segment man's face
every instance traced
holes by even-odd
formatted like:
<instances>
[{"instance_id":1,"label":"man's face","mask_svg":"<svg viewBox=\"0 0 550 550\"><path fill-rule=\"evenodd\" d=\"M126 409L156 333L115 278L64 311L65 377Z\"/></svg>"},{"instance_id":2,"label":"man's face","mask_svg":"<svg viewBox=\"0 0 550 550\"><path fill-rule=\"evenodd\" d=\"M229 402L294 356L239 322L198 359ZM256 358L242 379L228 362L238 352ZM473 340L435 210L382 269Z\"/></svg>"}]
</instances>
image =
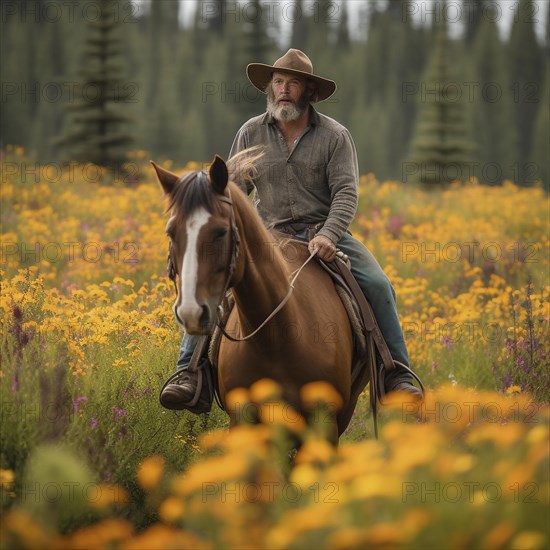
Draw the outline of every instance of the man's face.
<instances>
[{"instance_id":1,"label":"man's face","mask_svg":"<svg viewBox=\"0 0 550 550\"><path fill-rule=\"evenodd\" d=\"M276 120L280 120L286 122L296 120L302 115L309 105L309 92L306 85L306 79L296 75L274 72L271 82L267 89L267 110Z\"/></svg>"}]
</instances>

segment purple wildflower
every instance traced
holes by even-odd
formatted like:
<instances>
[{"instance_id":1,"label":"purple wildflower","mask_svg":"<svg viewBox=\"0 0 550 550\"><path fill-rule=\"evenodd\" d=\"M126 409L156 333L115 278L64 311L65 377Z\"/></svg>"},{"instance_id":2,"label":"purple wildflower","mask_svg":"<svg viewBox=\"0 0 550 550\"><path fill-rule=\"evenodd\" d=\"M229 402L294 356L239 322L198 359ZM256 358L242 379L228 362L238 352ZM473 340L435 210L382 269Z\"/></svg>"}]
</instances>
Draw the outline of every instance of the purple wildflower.
<instances>
[{"instance_id":1,"label":"purple wildflower","mask_svg":"<svg viewBox=\"0 0 550 550\"><path fill-rule=\"evenodd\" d=\"M446 335L445 335L442 340L441 344L445 347L450 348L448 347L452 347L453 343L450 337Z\"/></svg>"},{"instance_id":2,"label":"purple wildflower","mask_svg":"<svg viewBox=\"0 0 550 550\"><path fill-rule=\"evenodd\" d=\"M402 228L405 223L405 219L403 215L399 213L399 215L391 217L388 222L387 226L389 231L395 239L398 237Z\"/></svg>"},{"instance_id":3,"label":"purple wildflower","mask_svg":"<svg viewBox=\"0 0 550 550\"><path fill-rule=\"evenodd\" d=\"M526 360L522 357L521 356L517 356L516 361L517 366L525 370L526 364Z\"/></svg>"},{"instance_id":4,"label":"purple wildflower","mask_svg":"<svg viewBox=\"0 0 550 550\"><path fill-rule=\"evenodd\" d=\"M128 417L127 416L127 411L123 409L118 408L114 406L113 405L112 410L114 413L114 418L115 422L117 422L122 418Z\"/></svg>"},{"instance_id":5,"label":"purple wildflower","mask_svg":"<svg viewBox=\"0 0 550 550\"><path fill-rule=\"evenodd\" d=\"M90 423L92 429L95 429L97 426L98 422L96 418L91 418Z\"/></svg>"},{"instance_id":6,"label":"purple wildflower","mask_svg":"<svg viewBox=\"0 0 550 550\"><path fill-rule=\"evenodd\" d=\"M85 396L80 396L76 398L73 403L73 408L74 412L78 412L80 408L80 405L87 402L88 400L89 399Z\"/></svg>"}]
</instances>

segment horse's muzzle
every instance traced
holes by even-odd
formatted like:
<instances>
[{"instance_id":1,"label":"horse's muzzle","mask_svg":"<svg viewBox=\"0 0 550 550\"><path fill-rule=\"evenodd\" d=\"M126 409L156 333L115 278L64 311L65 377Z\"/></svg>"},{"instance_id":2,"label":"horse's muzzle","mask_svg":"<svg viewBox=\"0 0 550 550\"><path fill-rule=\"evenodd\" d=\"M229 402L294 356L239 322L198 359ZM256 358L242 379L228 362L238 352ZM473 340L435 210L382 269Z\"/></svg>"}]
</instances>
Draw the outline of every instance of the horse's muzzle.
<instances>
[{"instance_id":1,"label":"horse's muzzle","mask_svg":"<svg viewBox=\"0 0 550 550\"><path fill-rule=\"evenodd\" d=\"M184 328L186 332L196 335L211 333L215 324L215 320L212 314L212 311L208 304L197 304L196 307L189 308L176 304L174 307L174 311L176 319Z\"/></svg>"},{"instance_id":2,"label":"horse's muzzle","mask_svg":"<svg viewBox=\"0 0 550 550\"><path fill-rule=\"evenodd\" d=\"M209 328L211 324L212 320L212 317L210 309L208 305L204 304L202 305L201 306L202 312L199 318L199 325Z\"/></svg>"}]
</instances>

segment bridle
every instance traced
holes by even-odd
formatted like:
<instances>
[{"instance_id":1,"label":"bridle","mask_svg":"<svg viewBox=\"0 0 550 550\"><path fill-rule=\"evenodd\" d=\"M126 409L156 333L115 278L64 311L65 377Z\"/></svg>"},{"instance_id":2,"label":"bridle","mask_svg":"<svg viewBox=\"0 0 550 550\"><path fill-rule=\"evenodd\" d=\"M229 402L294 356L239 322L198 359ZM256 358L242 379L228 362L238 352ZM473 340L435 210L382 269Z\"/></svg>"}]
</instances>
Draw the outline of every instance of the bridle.
<instances>
[{"instance_id":1,"label":"bridle","mask_svg":"<svg viewBox=\"0 0 550 550\"><path fill-rule=\"evenodd\" d=\"M236 223L231 195L228 189L229 196L221 195L217 195L217 200L229 204L230 208L230 223L232 243L232 248L231 257L228 268L228 272L224 286L222 297L222 302L228 290L235 270L240 248L240 237ZM177 272L172 258L173 252L172 242L170 239L167 261L167 271L168 277L173 283L177 295ZM201 182L208 183L206 170L202 170L197 173L197 177ZM217 309L220 310L221 302ZM180 178L178 184L182 183Z\"/></svg>"},{"instance_id":2,"label":"bridle","mask_svg":"<svg viewBox=\"0 0 550 550\"><path fill-rule=\"evenodd\" d=\"M217 309L218 318L216 323L223 335L228 339L234 342L238 342L248 340L257 334L286 304L292 295L294 288L294 284L303 269L311 259L315 256L316 252L312 252L302 265L294 274L293 278L290 283L288 291L284 298L272 312L253 332L246 336L241 338L237 338L232 336L227 333L224 327L219 320L224 318L224 304L227 304L227 294L235 271L240 250L240 246L241 240L236 222L232 198L228 189L228 196L224 195L217 195L217 199L230 205L230 223L232 243L232 250L226 278L222 294ZM177 295L177 283L176 285L177 272L172 257L172 242L170 241L167 264L167 270L169 279L174 283L175 290ZM197 177L206 182L208 181L206 171L197 172Z\"/></svg>"}]
</instances>

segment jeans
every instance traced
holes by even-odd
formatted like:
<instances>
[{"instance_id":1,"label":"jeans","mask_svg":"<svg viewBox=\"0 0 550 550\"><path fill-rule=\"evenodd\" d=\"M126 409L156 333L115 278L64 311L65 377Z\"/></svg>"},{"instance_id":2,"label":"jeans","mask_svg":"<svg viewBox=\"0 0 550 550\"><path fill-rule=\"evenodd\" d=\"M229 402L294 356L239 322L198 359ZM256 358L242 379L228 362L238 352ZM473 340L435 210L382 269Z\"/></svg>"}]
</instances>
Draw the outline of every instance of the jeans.
<instances>
[{"instance_id":1,"label":"jeans","mask_svg":"<svg viewBox=\"0 0 550 550\"><path fill-rule=\"evenodd\" d=\"M392 358L410 367L409 359L404 337L397 313L395 291L388 278L375 258L362 243L346 232L337 244L338 248L348 256L351 263L351 271L372 307L373 311L381 332L388 346ZM182 340L176 369L186 368L190 361L194 350L198 342L199 336L185 334ZM395 368L386 379L412 380L412 375Z\"/></svg>"},{"instance_id":2,"label":"jeans","mask_svg":"<svg viewBox=\"0 0 550 550\"><path fill-rule=\"evenodd\" d=\"M369 302L371 306L378 325L390 351L392 358L403 363L409 368L409 359L404 337L397 312L395 291L388 278L375 258L365 246L346 232L336 245L349 257L351 265L351 271Z\"/></svg>"},{"instance_id":3,"label":"jeans","mask_svg":"<svg viewBox=\"0 0 550 550\"><path fill-rule=\"evenodd\" d=\"M191 360L194 351L198 343L200 336L198 335L191 335L186 333L183 337L181 343L180 348L180 352L176 368L177 370L187 368Z\"/></svg>"}]
</instances>

